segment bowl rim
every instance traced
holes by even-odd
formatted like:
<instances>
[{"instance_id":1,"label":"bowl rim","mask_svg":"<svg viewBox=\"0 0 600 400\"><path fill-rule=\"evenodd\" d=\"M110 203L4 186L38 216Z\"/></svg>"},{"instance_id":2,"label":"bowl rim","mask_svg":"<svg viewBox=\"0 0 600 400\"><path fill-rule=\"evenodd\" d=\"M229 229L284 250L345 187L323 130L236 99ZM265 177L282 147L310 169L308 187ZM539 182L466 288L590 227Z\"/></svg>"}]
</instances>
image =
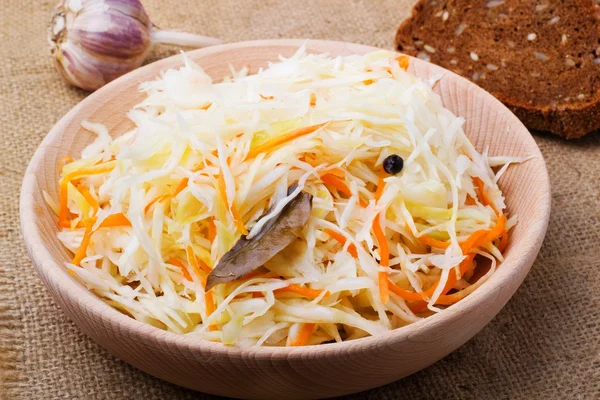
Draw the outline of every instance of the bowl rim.
<instances>
[{"instance_id":1,"label":"bowl rim","mask_svg":"<svg viewBox=\"0 0 600 400\"><path fill-rule=\"evenodd\" d=\"M459 302L435 314L406 326L384 333L344 342L294 347L253 346L249 347L229 346L190 335L165 331L127 316L107 304L70 275L64 267L53 261L53 256L44 244L43 236L35 222L37 214L33 195L38 188L35 171L45 156L49 143L60 136L64 130L63 126L75 116L81 108L102 98L103 94L116 88L123 82L145 75L147 71L169 64L180 64L180 55L174 55L141 67L113 81L86 97L57 122L43 140L34 154L25 173L21 190L20 207L21 230L28 252L39 275L53 284L60 294L81 306L89 316L102 321L104 327L113 332L127 332L131 339L141 340L159 350L184 348L205 357L206 352L214 353L215 361L221 356L227 356L230 360L251 357L258 360L286 359L290 360L314 356L332 355L351 349L369 350L378 345L390 345L433 330L438 326L451 323L463 314L473 310L480 304L497 295L497 291L514 278L514 272L529 269L541 247L548 225L550 213L550 183L546 165L539 149L531 134L519 136L532 155L541 159L538 175L541 191L544 195L540 202L542 216L528 234L534 239L529 248L521 253L519 258L502 262L507 268L500 268L479 288ZM276 39L236 42L186 52L193 60L196 56L250 47L290 46L299 47L304 44L323 46L342 46L351 49L376 51L382 48L338 41L290 39ZM486 106L498 107L504 116L528 131L512 112L488 92L460 76L434 64L433 68L466 85L485 100ZM411 57L411 64L433 64ZM180 357L190 358L188 351L178 351Z\"/></svg>"}]
</instances>

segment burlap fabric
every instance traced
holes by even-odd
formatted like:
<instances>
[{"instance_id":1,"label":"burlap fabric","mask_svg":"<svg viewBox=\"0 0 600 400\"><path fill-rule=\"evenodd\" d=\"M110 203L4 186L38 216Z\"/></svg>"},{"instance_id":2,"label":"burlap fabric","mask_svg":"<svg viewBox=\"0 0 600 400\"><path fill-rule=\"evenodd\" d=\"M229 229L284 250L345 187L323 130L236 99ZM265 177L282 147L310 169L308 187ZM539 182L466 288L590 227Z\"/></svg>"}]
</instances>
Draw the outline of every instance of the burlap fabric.
<instances>
[{"instance_id":1,"label":"burlap fabric","mask_svg":"<svg viewBox=\"0 0 600 400\"><path fill-rule=\"evenodd\" d=\"M532 271L519 291L504 309L482 332L460 349L431 367L392 385L348 397L352 399L532 399L588 399L600 397L600 135L596 133L576 142L569 143L554 137L535 135L548 164L553 192L553 213L545 243ZM25 250L19 228L18 198L22 178L28 162L41 140L59 118L84 97L85 93L64 85L54 70L47 50L46 29L54 1L1 0L0 20L0 399L130 399L212 398L160 381L135 369L113 357L81 333L55 305L38 279ZM288 37L343 40L391 48L396 26L409 14L413 0L332 0L277 1L189 0L169 1L145 0L147 10L157 25L183 29L220 37L227 41ZM153 52L152 59L158 59L177 51L160 47Z\"/></svg>"}]
</instances>

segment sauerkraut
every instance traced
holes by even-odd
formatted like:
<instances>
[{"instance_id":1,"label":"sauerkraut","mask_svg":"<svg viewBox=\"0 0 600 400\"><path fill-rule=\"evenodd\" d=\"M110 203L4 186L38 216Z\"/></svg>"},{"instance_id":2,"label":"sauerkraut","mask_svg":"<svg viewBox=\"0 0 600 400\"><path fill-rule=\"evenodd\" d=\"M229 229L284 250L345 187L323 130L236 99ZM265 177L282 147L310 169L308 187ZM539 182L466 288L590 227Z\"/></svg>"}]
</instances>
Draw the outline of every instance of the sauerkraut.
<instances>
[{"instance_id":1,"label":"sauerkraut","mask_svg":"<svg viewBox=\"0 0 600 400\"><path fill-rule=\"evenodd\" d=\"M114 139L100 121L86 121L82 126L98 136L77 158L63 160L58 202L45 195L59 218L59 240L75 255L66 267L103 300L134 319L174 332L196 336L228 345L251 346L261 345L294 346L355 339L396 329L426 317L464 298L494 274L516 218L507 219L504 200L493 169L520 160L508 157L491 158L477 152L463 131L464 120L444 107L431 82L422 81L407 71L409 58L381 50L362 56L332 57L326 54L308 54L303 46L292 58L282 58L252 75L246 68L217 83L184 54L182 68L164 71L158 79L140 85L147 98L128 112L136 128ZM269 220L276 219L300 191L313 196L308 221L290 244L243 277L206 289L208 275L239 240L257 240ZM391 155L403 158L403 169L394 176L383 171L382 162Z\"/></svg>"}]
</instances>

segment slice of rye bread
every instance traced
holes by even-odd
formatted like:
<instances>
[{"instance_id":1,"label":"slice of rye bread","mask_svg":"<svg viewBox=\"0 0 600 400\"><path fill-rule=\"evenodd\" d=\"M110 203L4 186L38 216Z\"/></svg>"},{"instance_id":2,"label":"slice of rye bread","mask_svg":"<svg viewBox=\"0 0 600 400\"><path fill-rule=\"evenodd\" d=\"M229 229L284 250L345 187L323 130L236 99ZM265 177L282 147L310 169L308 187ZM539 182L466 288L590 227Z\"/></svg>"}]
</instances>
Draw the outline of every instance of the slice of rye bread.
<instances>
[{"instance_id":1,"label":"slice of rye bread","mask_svg":"<svg viewBox=\"0 0 600 400\"><path fill-rule=\"evenodd\" d=\"M530 129L552 132L568 139L577 138L600 128L600 8L591 0L477 0L420 0L413 9L411 17L402 23L396 35L396 47L401 52L430 61L465 77L487 90L508 106Z\"/></svg>"}]
</instances>

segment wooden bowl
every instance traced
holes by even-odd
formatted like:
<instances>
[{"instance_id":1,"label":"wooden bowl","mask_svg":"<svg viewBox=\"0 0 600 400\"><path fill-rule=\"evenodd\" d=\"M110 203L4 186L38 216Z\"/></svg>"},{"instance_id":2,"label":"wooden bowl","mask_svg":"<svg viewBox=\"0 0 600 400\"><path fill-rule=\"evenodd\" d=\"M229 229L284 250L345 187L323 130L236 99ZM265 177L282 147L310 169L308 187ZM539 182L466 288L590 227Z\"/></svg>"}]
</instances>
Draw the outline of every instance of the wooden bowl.
<instances>
[{"instance_id":1,"label":"wooden bowl","mask_svg":"<svg viewBox=\"0 0 600 400\"><path fill-rule=\"evenodd\" d=\"M380 335L347 342L295 348L236 348L164 331L125 316L102 301L66 272L63 264L71 258L57 238L57 219L43 199L43 189L57 199L58 161L66 155L76 156L94 137L80 127L80 121L88 119L105 124L113 135L120 135L132 127L125 113L145 96L137 90L138 83L155 78L161 70L182 65L182 57L177 55L143 67L111 83L89 96L60 120L43 141L27 169L22 188L20 209L22 230L27 247L40 276L54 299L71 319L90 337L119 358L150 374L178 385L208 393L241 398L320 398L353 393L389 383L429 366L459 347L481 330L503 307L523 281L539 251L547 228L550 210L550 187L544 160L530 133L508 109L481 88L444 69L417 59L411 59L411 70L423 79L441 78L435 87L447 108L466 119L465 130L479 152L488 147L490 155L533 156L528 162L510 167L500 182L511 215L517 215L519 220L512 233L505 260L494 275L470 296L440 313L403 328ZM238 68L248 64L253 72L282 55L291 56L303 42L296 40L271 40L229 44L188 52L215 80L229 74L228 64ZM368 46L328 41L313 41L308 43L309 52L328 52L333 55L363 54L377 49Z\"/></svg>"}]
</instances>

